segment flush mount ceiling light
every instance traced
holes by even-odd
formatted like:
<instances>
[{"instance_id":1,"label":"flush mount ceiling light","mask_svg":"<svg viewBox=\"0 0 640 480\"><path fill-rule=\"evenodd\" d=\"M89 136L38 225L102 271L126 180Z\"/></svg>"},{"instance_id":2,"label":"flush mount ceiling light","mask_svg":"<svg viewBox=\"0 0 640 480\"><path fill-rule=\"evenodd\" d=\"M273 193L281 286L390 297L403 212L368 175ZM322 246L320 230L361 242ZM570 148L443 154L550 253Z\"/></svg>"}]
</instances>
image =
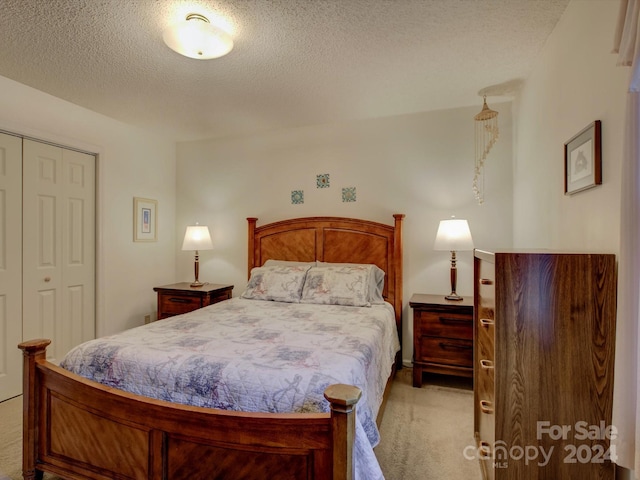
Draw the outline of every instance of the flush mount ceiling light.
<instances>
[{"instance_id":1,"label":"flush mount ceiling light","mask_svg":"<svg viewBox=\"0 0 640 480\"><path fill-rule=\"evenodd\" d=\"M163 40L168 47L180 54L195 59L208 59L217 58L225 55L230 52L233 47L233 42L230 36L226 32L211 24L205 16L198 14L192 13L187 15L185 20L170 26L163 32Z\"/></svg>"}]
</instances>

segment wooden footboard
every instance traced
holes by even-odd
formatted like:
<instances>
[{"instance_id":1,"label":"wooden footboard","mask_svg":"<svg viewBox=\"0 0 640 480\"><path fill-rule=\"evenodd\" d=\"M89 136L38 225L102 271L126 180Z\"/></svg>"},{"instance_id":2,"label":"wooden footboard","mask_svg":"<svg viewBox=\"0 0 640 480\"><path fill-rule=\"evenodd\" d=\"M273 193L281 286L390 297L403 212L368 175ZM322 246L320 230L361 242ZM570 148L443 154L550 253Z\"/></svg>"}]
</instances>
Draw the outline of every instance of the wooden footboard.
<instances>
[{"instance_id":1,"label":"wooden footboard","mask_svg":"<svg viewBox=\"0 0 640 480\"><path fill-rule=\"evenodd\" d=\"M345 385L332 385L326 389L325 396L331 405L331 414L269 414L234 412L180 405L143 397L101 385L71 373L46 361L46 350L50 340L34 340L18 345L24 354L23 473L24 479L42 478L42 472L47 471L69 479L235 479L324 479L345 480L353 478L352 452L355 433L355 408L362 392L356 387Z\"/></svg>"}]
</instances>

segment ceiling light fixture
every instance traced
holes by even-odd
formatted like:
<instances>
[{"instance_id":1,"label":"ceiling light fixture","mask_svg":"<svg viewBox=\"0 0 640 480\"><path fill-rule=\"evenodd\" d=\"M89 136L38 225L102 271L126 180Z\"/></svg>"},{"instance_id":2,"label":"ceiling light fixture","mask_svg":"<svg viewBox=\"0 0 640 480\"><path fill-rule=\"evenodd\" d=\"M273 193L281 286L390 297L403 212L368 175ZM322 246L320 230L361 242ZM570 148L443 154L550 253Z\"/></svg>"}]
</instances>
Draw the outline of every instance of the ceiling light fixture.
<instances>
[{"instance_id":1,"label":"ceiling light fixture","mask_svg":"<svg viewBox=\"0 0 640 480\"><path fill-rule=\"evenodd\" d=\"M176 52L187 57L197 59L211 59L223 56L230 52L233 47L233 41L228 33L211 24L205 16L198 14L192 13L187 15L185 20L170 26L163 32L163 39L166 45Z\"/></svg>"}]
</instances>

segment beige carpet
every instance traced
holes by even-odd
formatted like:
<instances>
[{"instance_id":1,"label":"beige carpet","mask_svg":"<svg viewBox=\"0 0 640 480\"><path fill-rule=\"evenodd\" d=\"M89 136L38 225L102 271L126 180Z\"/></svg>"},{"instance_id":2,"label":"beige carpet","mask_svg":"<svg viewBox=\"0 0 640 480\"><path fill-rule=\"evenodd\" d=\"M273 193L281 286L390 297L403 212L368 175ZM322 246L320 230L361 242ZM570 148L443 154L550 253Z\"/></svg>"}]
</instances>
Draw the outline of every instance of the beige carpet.
<instances>
[{"instance_id":1,"label":"beige carpet","mask_svg":"<svg viewBox=\"0 0 640 480\"><path fill-rule=\"evenodd\" d=\"M404 368L397 375L389 397L381 425L381 442L374 450L387 480L477 480L481 479L479 462L465 459L464 452L466 446L475 447L473 435L473 395L471 379L461 379L436 375L425 375L422 389L412 388L412 369Z\"/></svg>"},{"instance_id":2,"label":"beige carpet","mask_svg":"<svg viewBox=\"0 0 640 480\"><path fill-rule=\"evenodd\" d=\"M427 375L421 390L411 387L412 371L405 367L398 374L394 382L381 425L381 442L375 451L387 480L480 480L480 471L478 462L464 459L463 451L466 446L473 445L473 397L470 380ZM21 462L22 396L0 403L0 480L22 480ZM59 478L45 474L45 479L50 480Z\"/></svg>"}]
</instances>

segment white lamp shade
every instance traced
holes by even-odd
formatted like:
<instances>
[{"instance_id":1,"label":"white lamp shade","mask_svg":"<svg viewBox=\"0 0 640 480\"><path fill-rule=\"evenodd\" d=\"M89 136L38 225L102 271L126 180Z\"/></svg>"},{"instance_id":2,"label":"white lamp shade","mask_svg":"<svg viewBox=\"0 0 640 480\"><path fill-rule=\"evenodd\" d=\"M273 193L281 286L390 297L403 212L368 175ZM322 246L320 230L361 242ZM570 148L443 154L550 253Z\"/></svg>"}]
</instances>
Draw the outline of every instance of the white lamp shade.
<instances>
[{"instance_id":1,"label":"white lamp shade","mask_svg":"<svg viewBox=\"0 0 640 480\"><path fill-rule=\"evenodd\" d=\"M449 220L442 220L439 225L434 245L434 250L459 251L472 250L474 246L473 241L467 220L459 219L451 219Z\"/></svg>"},{"instance_id":2,"label":"white lamp shade","mask_svg":"<svg viewBox=\"0 0 640 480\"><path fill-rule=\"evenodd\" d=\"M230 52L233 47L233 41L227 33L210 23L206 18L199 15L191 14L183 21L170 26L163 32L163 40L168 47L180 54L195 59L208 59L217 58L225 55Z\"/></svg>"},{"instance_id":3,"label":"white lamp shade","mask_svg":"<svg viewBox=\"0 0 640 480\"><path fill-rule=\"evenodd\" d=\"M182 247L182 250L208 250L213 249L213 246L209 230L207 226L196 225L187 227Z\"/></svg>"}]
</instances>

